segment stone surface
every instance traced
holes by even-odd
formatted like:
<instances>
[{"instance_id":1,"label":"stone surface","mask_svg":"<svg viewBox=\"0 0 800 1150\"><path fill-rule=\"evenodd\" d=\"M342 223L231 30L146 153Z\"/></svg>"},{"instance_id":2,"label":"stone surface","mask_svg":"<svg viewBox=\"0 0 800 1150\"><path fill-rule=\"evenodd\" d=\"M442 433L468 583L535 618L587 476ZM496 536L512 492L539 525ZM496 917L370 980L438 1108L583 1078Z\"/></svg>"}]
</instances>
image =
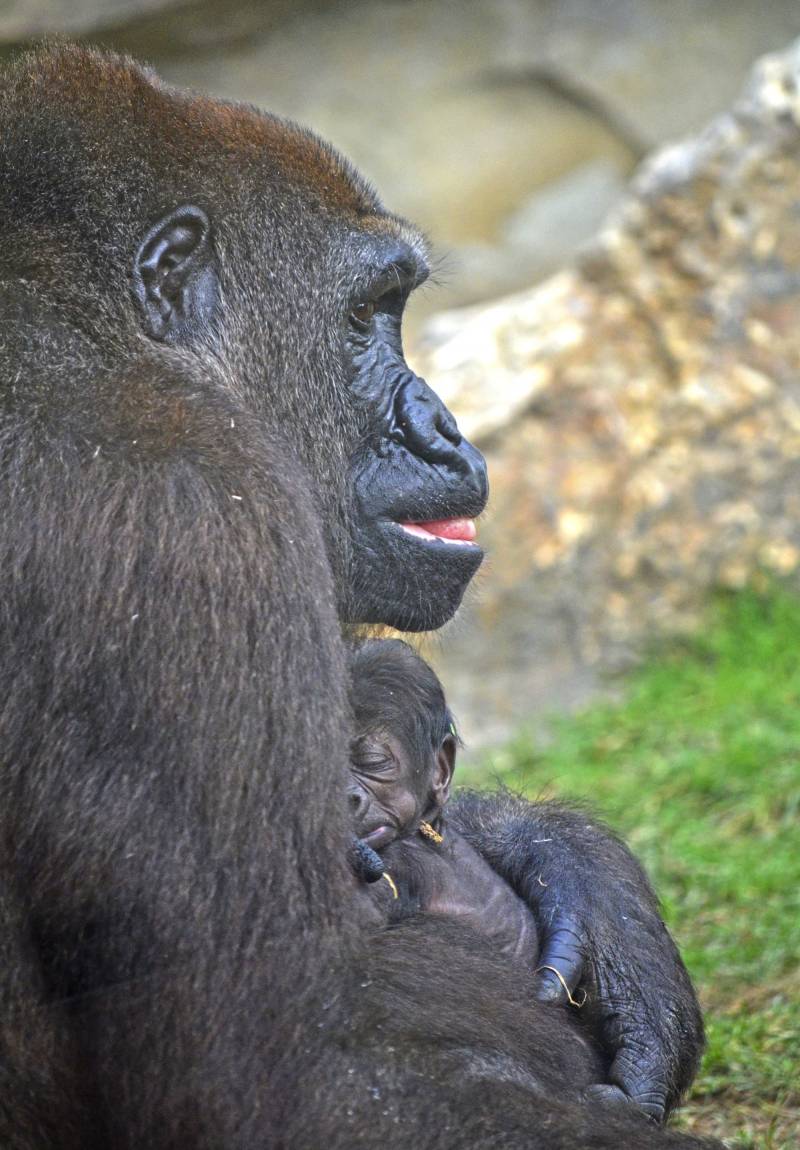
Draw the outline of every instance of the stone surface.
<instances>
[{"instance_id":1,"label":"stone surface","mask_svg":"<svg viewBox=\"0 0 800 1150\"><path fill-rule=\"evenodd\" d=\"M618 210L579 264L534 290L482 308L441 316L428 328L416 361L487 455L494 492L482 535L491 556L474 602L447 638L437 642L437 659L472 738L490 738L539 710L582 700L604 673L626 667L655 636L694 628L713 587L738 587L763 572L796 579L800 569L800 46L760 61L741 99L695 139L667 148L643 166Z\"/></svg>"},{"instance_id":2,"label":"stone surface","mask_svg":"<svg viewBox=\"0 0 800 1150\"><path fill-rule=\"evenodd\" d=\"M181 7L181 0L0 0L0 43L35 37L54 32L78 34L88 30L138 18L166 8Z\"/></svg>"},{"instance_id":3,"label":"stone surface","mask_svg":"<svg viewBox=\"0 0 800 1150\"><path fill-rule=\"evenodd\" d=\"M644 153L673 135L697 127L731 102L755 56L800 34L800 6L796 0L775 0L757 7L749 0L460 0L366 0L347 3L319 0L198 0L186 8L107 34L105 41L150 58L167 78L258 104L307 123L340 146L373 181L392 208L422 223L437 250L437 290L421 292L410 314L411 330L419 318L447 306L474 302L529 285L570 261ZM538 242L524 226L526 218L541 228Z\"/></svg>"}]
</instances>

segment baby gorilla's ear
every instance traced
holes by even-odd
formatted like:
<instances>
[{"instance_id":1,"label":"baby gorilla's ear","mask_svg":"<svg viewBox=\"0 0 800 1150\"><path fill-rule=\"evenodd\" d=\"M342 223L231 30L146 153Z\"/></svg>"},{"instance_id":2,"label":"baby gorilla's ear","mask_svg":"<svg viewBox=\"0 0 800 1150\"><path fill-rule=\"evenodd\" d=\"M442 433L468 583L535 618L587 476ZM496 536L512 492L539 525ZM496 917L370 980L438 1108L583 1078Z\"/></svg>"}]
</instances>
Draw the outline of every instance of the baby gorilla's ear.
<instances>
[{"instance_id":1,"label":"baby gorilla's ear","mask_svg":"<svg viewBox=\"0 0 800 1150\"><path fill-rule=\"evenodd\" d=\"M457 747L456 738L452 735L448 734L443 741L436 755L432 780L432 794L438 806L443 807L449 799L452 779L455 767Z\"/></svg>"}]
</instances>

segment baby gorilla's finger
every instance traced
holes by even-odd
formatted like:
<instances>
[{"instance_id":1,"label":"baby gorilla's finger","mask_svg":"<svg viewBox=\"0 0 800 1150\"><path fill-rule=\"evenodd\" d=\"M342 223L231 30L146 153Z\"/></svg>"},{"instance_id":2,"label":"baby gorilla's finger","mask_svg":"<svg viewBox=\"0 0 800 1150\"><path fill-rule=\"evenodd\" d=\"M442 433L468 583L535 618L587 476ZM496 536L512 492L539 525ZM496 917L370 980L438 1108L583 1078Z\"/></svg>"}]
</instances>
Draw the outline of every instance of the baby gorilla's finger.
<instances>
[{"instance_id":1,"label":"baby gorilla's finger","mask_svg":"<svg viewBox=\"0 0 800 1150\"><path fill-rule=\"evenodd\" d=\"M348 858L352 868L359 879L366 883L373 883L377 881L383 876L385 869L384 863L378 854L362 840L354 839L348 854Z\"/></svg>"},{"instance_id":2,"label":"baby gorilla's finger","mask_svg":"<svg viewBox=\"0 0 800 1150\"><path fill-rule=\"evenodd\" d=\"M554 920L550 932L545 935L536 970L536 998L543 1002L570 1002L574 1005L581 1005L582 994L573 1000L573 995L584 974L585 960L583 941L579 933L579 924L570 915L562 915Z\"/></svg>"}]
</instances>

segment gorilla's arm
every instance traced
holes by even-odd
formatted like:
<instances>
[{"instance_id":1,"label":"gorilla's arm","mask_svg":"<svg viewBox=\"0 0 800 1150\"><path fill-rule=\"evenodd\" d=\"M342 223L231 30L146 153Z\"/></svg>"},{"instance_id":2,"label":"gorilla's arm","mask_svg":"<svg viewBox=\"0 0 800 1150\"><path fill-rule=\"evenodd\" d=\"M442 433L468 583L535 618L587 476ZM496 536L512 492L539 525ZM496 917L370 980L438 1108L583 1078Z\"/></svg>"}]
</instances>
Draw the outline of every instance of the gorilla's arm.
<instances>
[{"instance_id":1,"label":"gorilla's arm","mask_svg":"<svg viewBox=\"0 0 800 1150\"><path fill-rule=\"evenodd\" d=\"M564 1001L564 987L547 966L557 968L572 992L580 985L589 995L584 1009L588 1020L612 1058L609 1080L660 1122L689 1085L697 1069L703 1045L702 1020L693 987L676 948L660 916L656 898L639 863L609 829L582 810L552 802L530 802L503 789L493 795L462 790L447 807L450 821L535 912L542 936L537 995L542 1001Z\"/></svg>"}]
</instances>

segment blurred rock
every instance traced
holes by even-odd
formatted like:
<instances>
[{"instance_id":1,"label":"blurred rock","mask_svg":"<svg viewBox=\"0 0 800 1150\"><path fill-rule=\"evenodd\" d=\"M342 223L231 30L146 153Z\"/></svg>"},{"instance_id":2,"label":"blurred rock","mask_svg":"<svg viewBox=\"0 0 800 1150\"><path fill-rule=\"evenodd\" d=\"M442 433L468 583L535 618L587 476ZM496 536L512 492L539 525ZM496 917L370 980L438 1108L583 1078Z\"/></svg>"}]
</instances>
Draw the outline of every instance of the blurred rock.
<instances>
[{"instance_id":1,"label":"blurred rock","mask_svg":"<svg viewBox=\"0 0 800 1150\"><path fill-rule=\"evenodd\" d=\"M468 303L521 289L554 272L574 257L582 245L595 236L602 222L619 199L625 187L622 170L604 157L574 168L562 177L554 180L526 199L503 223L493 242L483 241L452 245L448 262L456 269L460 302ZM429 303L438 302L434 296Z\"/></svg>"},{"instance_id":2,"label":"blurred rock","mask_svg":"<svg viewBox=\"0 0 800 1150\"><path fill-rule=\"evenodd\" d=\"M593 0L552 0L548 5L547 60L558 73L571 78L650 148L690 131L699 131L708 118L734 101L754 59L763 53L777 49L800 34L800 6L793 0L774 0L760 5L738 0Z\"/></svg>"},{"instance_id":3,"label":"blurred rock","mask_svg":"<svg viewBox=\"0 0 800 1150\"><path fill-rule=\"evenodd\" d=\"M150 60L167 79L257 104L310 125L341 148L374 182L390 207L420 223L435 243L438 290L418 292L408 315L411 335L434 310L486 300L537 282L573 258L641 157L674 134L692 130L731 102L753 58L800 34L800 6L796 0L775 0L757 7L749 0L507 0L181 0L0 0L0 43L48 32L79 34Z\"/></svg>"},{"instance_id":4,"label":"blurred rock","mask_svg":"<svg viewBox=\"0 0 800 1150\"><path fill-rule=\"evenodd\" d=\"M574 271L563 272L541 287L487 307L441 316L429 328L417 355L417 364L458 415L464 431L487 452L493 487L491 510L480 533L491 557L473 605L437 649L436 658L472 739L496 737L506 726L546 708L582 701L605 673L627 667L655 636L696 628L712 588L740 586L762 572L797 578L800 562L800 46L760 61L742 98L697 138L660 152L640 170L619 210Z\"/></svg>"},{"instance_id":5,"label":"blurred rock","mask_svg":"<svg viewBox=\"0 0 800 1150\"><path fill-rule=\"evenodd\" d=\"M599 160L571 170L568 174L525 200L504 225L502 235L504 246L518 250L537 249L540 258L563 264L563 233L568 232L576 243L582 243L594 237L611 208L619 199L624 186L617 170L606 160Z\"/></svg>"},{"instance_id":6,"label":"blurred rock","mask_svg":"<svg viewBox=\"0 0 800 1150\"><path fill-rule=\"evenodd\" d=\"M800 34L800 6L796 0L777 0L756 7L750 0L426 0L260 0L198 0L190 8L145 21L105 37L105 41L149 57L168 79L249 101L307 123L340 147L372 179L391 208L420 222L444 256L436 278L439 290L419 293L410 312L410 328L435 309L488 299L537 281L572 258L608 204L610 189L627 180L640 157L674 134L694 129L732 101L754 57ZM509 242L530 210L544 219L539 242ZM602 170L607 180L594 203L583 180Z\"/></svg>"},{"instance_id":7,"label":"blurred rock","mask_svg":"<svg viewBox=\"0 0 800 1150\"><path fill-rule=\"evenodd\" d=\"M150 0L0 0L0 43L31 38L56 32L75 34L84 33L88 30L138 18L162 9L186 6L186 0Z\"/></svg>"}]
</instances>

